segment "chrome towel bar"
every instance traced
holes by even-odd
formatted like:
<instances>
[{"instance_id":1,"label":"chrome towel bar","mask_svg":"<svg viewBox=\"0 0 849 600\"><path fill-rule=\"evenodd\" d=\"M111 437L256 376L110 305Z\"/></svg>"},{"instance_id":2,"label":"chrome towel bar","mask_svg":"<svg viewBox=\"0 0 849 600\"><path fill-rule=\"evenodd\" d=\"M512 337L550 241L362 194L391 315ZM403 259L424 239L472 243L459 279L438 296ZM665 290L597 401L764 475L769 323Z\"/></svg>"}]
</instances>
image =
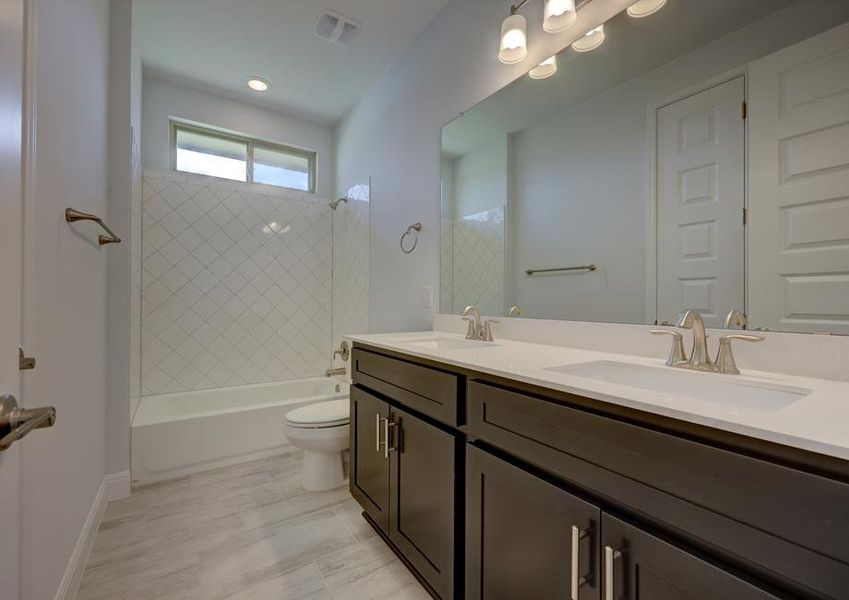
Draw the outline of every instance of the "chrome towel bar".
<instances>
[{"instance_id":1,"label":"chrome towel bar","mask_svg":"<svg viewBox=\"0 0 849 600\"><path fill-rule=\"evenodd\" d=\"M560 272L575 271L595 271L598 267L594 263L589 265L557 268L535 269L528 269L524 272L529 276L538 273Z\"/></svg>"},{"instance_id":2,"label":"chrome towel bar","mask_svg":"<svg viewBox=\"0 0 849 600\"><path fill-rule=\"evenodd\" d=\"M104 245L114 243L120 243L121 239L105 224L101 218L95 215L79 211L72 208L66 208L65 214L65 218L68 223L73 223L79 221L91 221L96 223L109 235L99 235L98 240L99 245Z\"/></svg>"}]
</instances>

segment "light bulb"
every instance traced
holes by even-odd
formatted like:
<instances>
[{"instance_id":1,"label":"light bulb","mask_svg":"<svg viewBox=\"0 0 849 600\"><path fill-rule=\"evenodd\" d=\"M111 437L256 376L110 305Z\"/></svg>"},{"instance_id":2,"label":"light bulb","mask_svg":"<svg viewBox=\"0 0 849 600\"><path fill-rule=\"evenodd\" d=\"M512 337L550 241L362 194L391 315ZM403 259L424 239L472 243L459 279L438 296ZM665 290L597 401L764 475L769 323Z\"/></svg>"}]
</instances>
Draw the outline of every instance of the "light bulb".
<instances>
[{"instance_id":1,"label":"light bulb","mask_svg":"<svg viewBox=\"0 0 849 600\"><path fill-rule=\"evenodd\" d=\"M576 22L577 16L575 5L575 0L544 0L543 28L546 32L553 33L563 31Z\"/></svg>"},{"instance_id":2,"label":"light bulb","mask_svg":"<svg viewBox=\"0 0 849 600\"><path fill-rule=\"evenodd\" d=\"M500 47L498 55L498 60L505 64L514 64L523 60L527 55L527 25L526 20L522 15L516 14L511 14L502 22Z\"/></svg>"},{"instance_id":3,"label":"light bulb","mask_svg":"<svg viewBox=\"0 0 849 600\"><path fill-rule=\"evenodd\" d=\"M534 79L545 79L555 74L557 70L556 56L551 56L529 71L528 75Z\"/></svg>"},{"instance_id":4,"label":"light bulb","mask_svg":"<svg viewBox=\"0 0 849 600\"><path fill-rule=\"evenodd\" d=\"M572 44L573 51L581 52L588 52L597 48L605 41L604 24L602 24L592 30L591 30Z\"/></svg>"},{"instance_id":5,"label":"light bulb","mask_svg":"<svg viewBox=\"0 0 849 600\"><path fill-rule=\"evenodd\" d=\"M642 18L653 14L661 9L665 5L667 0L639 0L627 8L626 12L630 16L636 18Z\"/></svg>"}]
</instances>

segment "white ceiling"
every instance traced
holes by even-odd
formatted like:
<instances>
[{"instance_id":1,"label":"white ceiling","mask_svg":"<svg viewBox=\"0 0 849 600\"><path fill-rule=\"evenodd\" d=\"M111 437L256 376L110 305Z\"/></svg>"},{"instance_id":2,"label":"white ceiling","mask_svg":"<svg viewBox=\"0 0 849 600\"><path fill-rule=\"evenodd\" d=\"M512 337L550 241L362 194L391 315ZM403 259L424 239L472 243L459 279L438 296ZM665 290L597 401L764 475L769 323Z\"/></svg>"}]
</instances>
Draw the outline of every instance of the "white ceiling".
<instances>
[{"instance_id":1,"label":"white ceiling","mask_svg":"<svg viewBox=\"0 0 849 600\"><path fill-rule=\"evenodd\" d=\"M347 113L386 67L401 53L449 0L134 0L134 34L146 71L248 98L267 106L329 123L335 122ZM341 47L314 37L313 30L318 17L324 9L331 9L359 21L362 27L350 47ZM262 95L248 91L244 82L249 75L259 75L271 81L272 88Z\"/></svg>"}]
</instances>

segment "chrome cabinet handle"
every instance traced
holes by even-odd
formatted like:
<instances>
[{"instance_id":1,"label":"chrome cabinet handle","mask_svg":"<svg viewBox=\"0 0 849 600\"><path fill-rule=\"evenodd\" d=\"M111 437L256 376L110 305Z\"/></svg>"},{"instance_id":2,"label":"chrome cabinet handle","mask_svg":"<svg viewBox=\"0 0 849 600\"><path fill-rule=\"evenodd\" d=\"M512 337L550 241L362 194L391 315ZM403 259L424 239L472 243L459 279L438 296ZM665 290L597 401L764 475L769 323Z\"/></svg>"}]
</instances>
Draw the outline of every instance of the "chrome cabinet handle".
<instances>
[{"instance_id":1,"label":"chrome cabinet handle","mask_svg":"<svg viewBox=\"0 0 849 600\"><path fill-rule=\"evenodd\" d=\"M0 399L0 437L0 451L6 450L16 441L24 437L34 430L53 426L56 418L56 412L54 407L45 407L30 409L19 408L16 398L11 395L2 395Z\"/></svg>"},{"instance_id":2,"label":"chrome cabinet handle","mask_svg":"<svg viewBox=\"0 0 849 600\"><path fill-rule=\"evenodd\" d=\"M621 552L612 548L611 546L605 546L604 551L604 600L614 600L614 564L617 559L621 557Z\"/></svg>"},{"instance_id":3,"label":"chrome cabinet handle","mask_svg":"<svg viewBox=\"0 0 849 600\"><path fill-rule=\"evenodd\" d=\"M383 419L379 413L376 413L375 418L376 445L376 452L381 453L381 441L380 436L381 424L381 420Z\"/></svg>"},{"instance_id":4,"label":"chrome cabinet handle","mask_svg":"<svg viewBox=\"0 0 849 600\"><path fill-rule=\"evenodd\" d=\"M571 573L570 600L578 600L579 588L588 582L588 577L579 575L580 563L580 540L587 536L587 532L579 529L578 527L573 525L571 528Z\"/></svg>"},{"instance_id":5,"label":"chrome cabinet handle","mask_svg":"<svg viewBox=\"0 0 849 600\"><path fill-rule=\"evenodd\" d=\"M389 453L397 449L394 447L390 446L390 429L396 426L396 423L389 418L385 418L384 421L384 439L383 448L384 458L387 459L389 458Z\"/></svg>"}]
</instances>

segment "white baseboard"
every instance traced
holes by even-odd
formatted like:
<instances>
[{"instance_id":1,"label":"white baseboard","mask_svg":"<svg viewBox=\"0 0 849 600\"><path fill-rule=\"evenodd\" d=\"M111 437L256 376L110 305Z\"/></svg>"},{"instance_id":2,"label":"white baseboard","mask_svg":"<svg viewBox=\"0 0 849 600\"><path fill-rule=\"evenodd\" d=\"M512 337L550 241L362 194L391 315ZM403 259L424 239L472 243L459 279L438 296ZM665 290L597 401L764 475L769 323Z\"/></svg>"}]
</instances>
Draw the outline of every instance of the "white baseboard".
<instances>
[{"instance_id":1,"label":"white baseboard","mask_svg":"<svg viewBox=\"0 0 849 600\"><path fill-rule=\"evenodd\" d=\"M76 596L91 550L93 546L107 505L109 501L126 497L130 495L130 475L129 471L119 473L107 474L99 486L81 532L68 563L54 600L73 600Z\"/></svg>"},{"instance_id":2,"label":"white baseboard","mask_svg":"<svg viewBox=\"0 0 849 600\"><path fill-rule=\"evenodd\" d=\"M127 498L131 495L132 487L130 470L120 472L107 474L104 478L104 483L106 487L105 493L107 502Z\"/></svg>"}]
</instances>

